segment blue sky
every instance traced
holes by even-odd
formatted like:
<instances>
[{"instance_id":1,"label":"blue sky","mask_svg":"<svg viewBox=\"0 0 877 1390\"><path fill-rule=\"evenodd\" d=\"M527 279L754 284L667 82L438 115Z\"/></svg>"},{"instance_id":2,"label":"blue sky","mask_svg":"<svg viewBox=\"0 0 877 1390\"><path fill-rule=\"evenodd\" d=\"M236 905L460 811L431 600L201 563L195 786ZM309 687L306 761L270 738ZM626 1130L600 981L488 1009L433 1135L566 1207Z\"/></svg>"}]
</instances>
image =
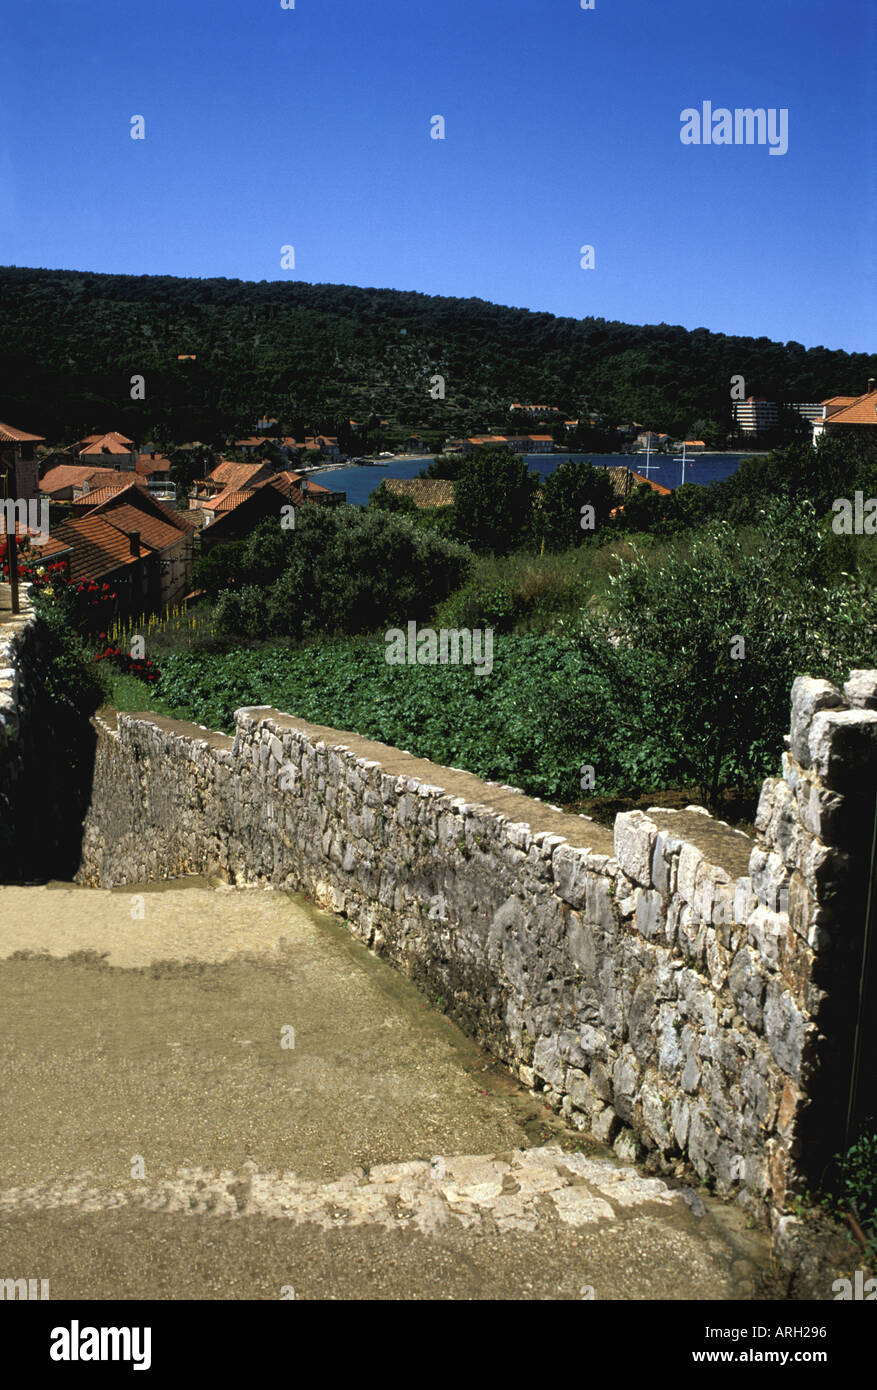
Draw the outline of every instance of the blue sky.
<instances>
[{"instance_id":1,"label":"blue sky","mask_svg":"<svg viewBox=\"0 0 877 1390\"><path fill-rule=\"evenodd\" d=\"M296 0L292 11L275 0L45 0L8 8L4 22L4 98L0 137L0 263L100 271L336 282L474 297L577 317L590 314L637 323L666 322L852 350L877 351L877 7L865 0L599 0L586 12L577 0ZM788 108L789 151L772 157L765 146L685 147L679 140L681 111L706 100L718 106ZM133 115L145 117L146 140L129 138ZM295 270L281 270L281 246L295 246ZM445 116L446 139L429 138L433 115ZM595 246L595 269L580 268L581 245Z\"/></svg>"}]
</instances>

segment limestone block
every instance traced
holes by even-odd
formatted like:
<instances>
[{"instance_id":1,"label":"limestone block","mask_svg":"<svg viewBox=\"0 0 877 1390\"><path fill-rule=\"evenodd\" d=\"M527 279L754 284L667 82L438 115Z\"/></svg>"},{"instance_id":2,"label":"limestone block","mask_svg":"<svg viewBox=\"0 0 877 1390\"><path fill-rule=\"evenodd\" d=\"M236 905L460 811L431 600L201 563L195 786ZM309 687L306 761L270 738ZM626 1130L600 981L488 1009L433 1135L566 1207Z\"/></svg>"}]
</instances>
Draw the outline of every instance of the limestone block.
<instances>
[{"instance_id":1,"label":"limestone block","mask_svg":"<svg viewBox=\"0 0 877 1390\"><path fill-rule=\"evenodd\" d=\"M546 1081L558 1091L563 1091L566 1068L560 1055L557 1036L544 1036L537 1039L534 1049L532 1064L536 1075Z\"/></svg>"},{"instance_id":2,"label":"limestone block","mask_svg":"<svg viewBox=\"0 0 877 1390\"><path fill-rule=\"evenodd\" d=\"M682 847L682 841L672 836L665 830L659 830L655 840L651 864L651 882L653 887L665 897L675 891L675 880L677 860Z\"/></svg>"},{"instance_id":3,"label":"limestone block","mask_svg":"<svg viewBox=\"0 0 877 1390\"><path fill-rule=\"evenodd\" d=\"M648 887L651 881L651 859L658 828L645 814L638 810L617 815L614 830L614 843L615 855L623 872L639 886Z\"/></svg>"},{"instance_id":4,"label":"limestone block","mask_svg":"<svg viewBox=\"0 0 877 1390\"><path fill-rule=\"evenodd\" d=\"M850 671L850 676L844 686L844 694L849 705L853 708L860 708L877 710L877 670L864 670L859 669Z\"/></svg>"},{"instance_id":5,"label":"limestone block","mask_svg":"<svg viewBox=\"0 0 877 1390\"><path fill-rule=\"evenodd\" d=\"M759 905L768 907L775 911L785 910L791 873L785 862L779 854L756 846L750 854L749 867L749 879Z\"/></svg>"},{"instance_id":6,"label":"limestone block","mask_svg":"<svg viewBox=\"0 0 877 1390\"><path fill-rule=\"evenodd\" d=\"M704 860L702 852L692 845L687 843L682 846L679 856L677 875L677 893L682 900L689 905L693 903L695 894L697 873Z\"/></svg>"},{"instance_id":7,"label":"limestone block","mask_svg":"<svg viewBox=\"0 0 877 1390\"><path fill-rule=\"evenodd\" d=\"M621 1128L621 1121L612 1107L606 1106L598 1113L592 1116L589 1127L592 1134L599 1142L609 1145L613 1143Z\"/></svg>"},{"instance_id":8,"label":"limestone block","mask_svg":"<svg viewBox=\"0 0 877 1390\"><path fill-rule=\"evenodd\" d=\"M622 1120L629 1124L634 1123L634 1100L639 1084L640 1068L632 1048L629 1044L625 1044L613 1068L613 1094L614 1108Z\"/></svg>"},{"instance_id":9,"label":"limestone block","mask_svg":"<svg viewBox=\"0 0 877 1390\"><path fill-rule=\"evenodd\" d=\"M552 860L552 875L558 896L575 908L581 907L585 902L588 877L588 855L586 850L572 848L568 843L563 842L556 848Z\"/></svg>"},{"instance_id":10,"label":"limestone block","mask_svg":"<svg viewBox=\"0 0 877 1390\"><path fill-rule=\"evenodd\" d=\"M780 952L788 931L788 916L775 913L763 905L759 905L750 918L748 925L748 935L750 943L765 964L771 969L778 969L780 962Z\"/></svg>"},{"instance_id":11,"label":"limestone block","mask_svg":"<svg viewBox=\"0 0 877 1390\"><path fill-rule=\"evenodd\" d=\"M672 1130L671 1107L669 1098L653 1081L648 1081L643 1084L640 1097L644 1126L655 1142L658 1148L664 1151L674 1148L674 1138Z\"/></svg>"},{"instance_id":12,"label":"limestone block","mask_svg":"<svg viewBox=\"0 0 877 1390\"><path fill-rule=\"evenodd\" d=\"M810 764L816 775L830 790L858 794L873 786L877 761L877 709L832 710L816 714L810 726L808 744Z\"/></svg>"},{"instance_id":13,"label":"limestone block","mask_svg":"<svg viewBox=\"0 0 877 1390\"><path fill-rule=\"evenodd\" d=\"M764 1023L766 1039L772 1056L777 1065L795 1081L801 1081L806 1058L806 1051L813 1030L806 1017L796 1004L788 990L783 989L779 981L771 981L767 988L764 1009Z\"/></svg>"},{"instance_id":14,"label":"limestone block","mask_svg":"<svg viewBox=\"0 0 877 1390\"><path fill-rule=\"evenodd\" d=\"M763 1002L765 990L764 977L758 965L759 957L755 950L747 946L742 946L737 952L732 960L728 974L728 986L737 1008L747 1024L760 1031L763 1024Z\"/></svg>"},{"instance_id":15,"label":"limestone block","mask_svg":"<svg viewBox=\"0 0 877 1390\"><path fill-rule=\"evenodd\" d=\"M662 929L665 913L664 899L658 890L638 889L635 917L637 929L645 939L650 940L658 936Z\"/></svg>"},{"instance_id":16,"label":"limestone block","mask_svg":"<svg viewBox=\"0 0 877 1390\"><path fill-rule=\"evenodd\" d=\"M791 693L791 726L790 751L801 767L806 769L811 766L812 753L810 745L810 729L815 716L821 711L843 708L844 700L839 690L828 681L801 676L794 681Z\"/></svg>"},{"instance_id":17,"label":"limestone block","mask_svg":"<svg viewBox=\"0 0 877 1390\"><path fill-rule=\"evenodd\" d=\"M604 1109L604 1101L597 1093L589 1078L583 1071L571 1067L566 1074L566 1090L574 1106L578 1109L587 1112L590 1116L595 1116Z\"/></svg>"}]
</instances>

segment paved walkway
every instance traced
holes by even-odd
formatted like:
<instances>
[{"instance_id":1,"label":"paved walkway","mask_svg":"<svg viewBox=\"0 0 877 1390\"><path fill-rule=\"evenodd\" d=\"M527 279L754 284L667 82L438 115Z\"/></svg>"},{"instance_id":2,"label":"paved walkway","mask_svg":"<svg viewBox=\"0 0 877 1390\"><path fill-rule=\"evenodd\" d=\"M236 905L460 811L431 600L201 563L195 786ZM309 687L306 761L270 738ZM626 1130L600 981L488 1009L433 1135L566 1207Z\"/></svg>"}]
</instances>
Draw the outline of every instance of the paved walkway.
<instances>
[{"instance_id":1,"label":"paved walkway","mask_svg":"<svg viewBox=\"0 0 877 1390\"><path fill-rule=\"evenodd\" d=\"M372 955L334 918L289 895L190 882L108 892L60 885L0 888L0 1071L4 1119L0 1139L0 1278L49 1278L52 1298L301 1298L727 1299L776 1296L764 1234L746 1230L742 1213L638 1174L567 1128L454 1027L413 985Z\"/></svg>"}]
</instances>

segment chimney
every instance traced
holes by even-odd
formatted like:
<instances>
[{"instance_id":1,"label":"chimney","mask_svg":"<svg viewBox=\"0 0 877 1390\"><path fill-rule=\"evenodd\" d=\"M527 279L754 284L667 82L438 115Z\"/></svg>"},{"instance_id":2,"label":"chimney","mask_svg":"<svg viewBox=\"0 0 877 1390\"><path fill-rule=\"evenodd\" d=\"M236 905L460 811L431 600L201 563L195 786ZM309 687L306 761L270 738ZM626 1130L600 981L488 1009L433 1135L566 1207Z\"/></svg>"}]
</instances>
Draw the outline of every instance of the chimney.
<instances>
[{"instance_id":1,"label":"chimney","mask_svg":"<svg viewBox=\"0 0 877 1390\"><path fill-rule=\"evenodd\" d=\"M868 378L867 394L874 392L875 388L875 378Z\"/></svg>"},{"instance_id":2,"label":"chimney","mask_svg":"<svg viewBox=\"0 0 877 1390\"><path fill-rule=\"evenodd\" d=\"M130 552L133 557L139 558L140 542L140 531L131 531L129 534L130 548Z\"/></svg>"}]
</instances>

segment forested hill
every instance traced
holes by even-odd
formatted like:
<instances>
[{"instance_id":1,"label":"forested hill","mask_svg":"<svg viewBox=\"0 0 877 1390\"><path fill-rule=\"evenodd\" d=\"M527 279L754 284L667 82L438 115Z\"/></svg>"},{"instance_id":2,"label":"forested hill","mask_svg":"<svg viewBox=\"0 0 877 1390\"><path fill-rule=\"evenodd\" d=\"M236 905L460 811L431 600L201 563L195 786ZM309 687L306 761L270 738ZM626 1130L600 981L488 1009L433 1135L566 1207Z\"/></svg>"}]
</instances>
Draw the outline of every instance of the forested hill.
<instances>
[{"instance_id":1,"label":"forested hill","mask_svg":"<svg viewBox=\"0 0 877 1390\"><path fill-rule=\"evenodd\" d=\"M293 430L306 426L327 429L343 420L377 414L406 426L456 433L501 424L511 401L553 404L575 416L596 409L609 421L636 420L678 436L700 418L728 421L731 375L743 374L747 393L780 400L818 400L835 393L859 394L877 371L877 357L670 326L635 326L594 318L561 318L481 301L337 285L99 274L0 267L0 418L58 441L97 429L118 428L136 437L213 439L226 430L250 432L263 409ZM434 402L428 391L434 373L446 377L446 400ZM131 376L145 377L145 401L131 401Z\"/></svg>"}]
</instances>

